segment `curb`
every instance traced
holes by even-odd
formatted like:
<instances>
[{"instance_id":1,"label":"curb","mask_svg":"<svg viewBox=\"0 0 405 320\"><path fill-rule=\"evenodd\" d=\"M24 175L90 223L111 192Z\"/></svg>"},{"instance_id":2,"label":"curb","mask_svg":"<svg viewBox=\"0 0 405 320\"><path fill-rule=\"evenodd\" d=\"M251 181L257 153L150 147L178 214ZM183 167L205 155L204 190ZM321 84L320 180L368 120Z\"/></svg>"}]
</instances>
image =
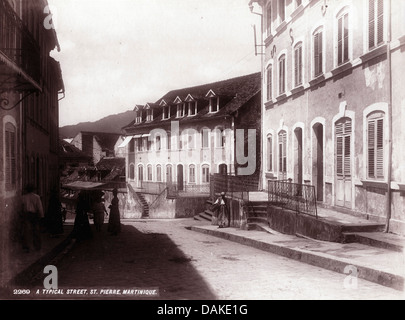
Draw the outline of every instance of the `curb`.
<instances>
[{"instance_id":1,"label":"curb","mask_svg":"<svg viewBox=\"0 0 405 320\"><path fill-rule=\"evenodd\" d=\"M346 271L348 266L354 266L357 270L357 277L381 285L397 290L402 291L404 290L404 278L401 276L378 270L373 269L369 267L357 264L357 265L344 259L335 259L316 254L300 249L294 249L270 243L267 243L241 236L203 228L192 226L190 230L214 236L249 246L265 251L318 267L339 273L349 275L353 273Z\"/></svg>"}]
</instances>

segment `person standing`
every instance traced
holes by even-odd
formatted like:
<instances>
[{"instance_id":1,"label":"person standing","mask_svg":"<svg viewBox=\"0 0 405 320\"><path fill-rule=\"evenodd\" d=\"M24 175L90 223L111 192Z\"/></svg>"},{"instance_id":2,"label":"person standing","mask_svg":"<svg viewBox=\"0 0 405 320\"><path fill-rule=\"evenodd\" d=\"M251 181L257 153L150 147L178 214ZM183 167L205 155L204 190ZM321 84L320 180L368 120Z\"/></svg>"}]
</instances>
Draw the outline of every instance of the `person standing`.
<instances>
[{"instance_id":1,"label":"person standing","mask_svg":"<svg viewBox=\"0 0 405 320\"><path fill-rule=\"evenodd\" d=\"M230 220L229 219L229 213L226 199L225 194L226 193L222 192L220 197L218 198L214 204L214 205L217 209L219 211L218 218L218 222L219 228L224 228L229 227Z\"/></svg>"},{"instance_id":2,"label":"person standing","mask_svg":"<svg viewBox=\"0 0 405 320\"><path fill-rule=\"evenodd\" d=\"M94 204L93 203L92 211L94 218L94 224L97 232L100 232L103 224L104 224L104 217L105 213L108 217L108 214L104 204L101 197L98 197Z\"/></svg>"},{"instance_id":3,"label":"person standing","mask_svg":"<svg viewBox=\"0 0 405 320\"><path fill-rule=\"evenodd\" d=\"M32 235L33 245L38 252L41 248L41 239L40 222L44 217L44 213L42 203L39 195L34 192L35 188L32 184L28 184L25 189L26 193L22 197L22 222L23 226L22 229L22 247L25 252L29 252L29 242L30 234Z\"/></svg>"},{"instance_id":4,"label":"person standing","mask_svg":"<svg viewBox=\"0 0 405 320\"><path fill-rule=\"evenodd\" d=\"M119 207L119 200L117 196L118 192L118 191L115 187L113 190L113 198L109 207L110 208L110 212L108 230L113 235L117 235L121 230L120 216Z\"/></svg>"},{"instance_id":5,"label":"person standing","mask_svg":"<svg viewBox=\"0 0 405 320\"><path fill-rule=\"evenodd\" d=\"M83 192L81 191L78 196L78 199L76 207L76 215L74 223L73 234L73 238L79 241L82 240L91 239L93 236L91 229L87 212L89 211L89 204L88 200Z\"/></svg>"}]
</instances>

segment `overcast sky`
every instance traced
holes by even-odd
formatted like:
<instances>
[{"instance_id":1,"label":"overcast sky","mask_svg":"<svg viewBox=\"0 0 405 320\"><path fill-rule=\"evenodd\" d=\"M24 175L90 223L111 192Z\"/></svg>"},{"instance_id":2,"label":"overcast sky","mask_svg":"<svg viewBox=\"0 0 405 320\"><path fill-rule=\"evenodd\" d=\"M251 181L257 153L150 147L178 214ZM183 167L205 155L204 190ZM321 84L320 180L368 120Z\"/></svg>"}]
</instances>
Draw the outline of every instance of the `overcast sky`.
<instances>
[{"instance_id":1,"label":"overcast sky","mask_svg":"<svg viewBox=\"0 0 405 320\"><path fill-rule=\"evenodd\" d=\"M60 127L87 121L95 121L109 115L134 109L135 104L144 104L154 102L170 90L212 82L260 71L260 57L254 55L253 23L260 27L260 17L251 13L248 6L248 0L48 0L55 18L55 25L62 52L52 54L61 64L66 91L66 98L60 101Z\"/></svg>"}]
</instances>

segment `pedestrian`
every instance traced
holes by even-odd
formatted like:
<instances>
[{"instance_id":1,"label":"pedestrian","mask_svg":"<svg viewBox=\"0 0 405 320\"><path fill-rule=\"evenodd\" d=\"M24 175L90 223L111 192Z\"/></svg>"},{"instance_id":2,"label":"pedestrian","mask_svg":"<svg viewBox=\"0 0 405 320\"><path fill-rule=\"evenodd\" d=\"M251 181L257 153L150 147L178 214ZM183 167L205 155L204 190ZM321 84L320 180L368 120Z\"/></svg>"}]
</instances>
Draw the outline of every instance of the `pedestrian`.
<instances>
[{"instance_id":1,"label":"pedestrian","mask_svg":"<svg viewBox=\"0 0 405 320\"><path fill-rule=\"evenodd\" d=\"M62 234L63 234L63 224L62 209L62 205L59 199L58 191L56 189L52 189L48 207L47 218L47 226L51 237L57 237Z\"/></svg>"},{"instance_id":2,"label":"pedestrian","mask_svg":"<svg viewBox=\"0 0 405 320\"><path fill-rule=\"evenodd\" d=\"M121 230L120 216L119 207L119 200L117 196L118 192L117 188L113 188L113 198L109 207L110 211L109 220L108 231L113 235L117 235Z\"/></svg>"},{"instance_id":3,"label":"pedestrian","mask_svg":"<svg viewBox=\"0 0 405 320\"><path fill-rule=\"evenodd\" d=\"M215 201L214 205L217 209L218 215L218 224L219 228L222 228L229 227L229 222L230 224L229 217L229 212L224 192L222 192L220 197Z\"/></svg>"},{"instance_id":4,"label":"pedestrian","mask_svg":"<svg viewBox=\"0 0 405 320\"><path fill-rule=\"evenodd\" d=\"M44 213L42 203L39 195L35 194L35 187L31 184L27 184L25 189L25 193L22 197L22 247L25 252L29 252L30 247L29 244L29 239L32 235L33 246L38 252L41 248L41 234L40 225L41 221L44 217Z\"/></svg>"},{"instance_id":5,"label":"pedestrian","mask_svg":"<svg viewBox=\"0 0 405 320\"><path fill-rule=\"evenodd\" d=\"M81 191L78 196L78 199L76 207L76 212L75 210L76 215L74 223L73 234L72 233L73 238L79 241L88 239L92 238L92 232L90 226L88 215L89 207L89 203L87 198L85 194Z\"/></svg>"},{"instance_id":6,"label":"pedestrian","mask_svg":"<svg viewBox=\"0 0 405 320\"><path fill-rule=\"evenodd\" d=\"M101 196L96 199L96 200L92 207L92 210L94 222L95 227L97 232L100 232L103 224L104 224L104 217L105 213L108 217L108 214Z\"/></svg>"}]
</instances>

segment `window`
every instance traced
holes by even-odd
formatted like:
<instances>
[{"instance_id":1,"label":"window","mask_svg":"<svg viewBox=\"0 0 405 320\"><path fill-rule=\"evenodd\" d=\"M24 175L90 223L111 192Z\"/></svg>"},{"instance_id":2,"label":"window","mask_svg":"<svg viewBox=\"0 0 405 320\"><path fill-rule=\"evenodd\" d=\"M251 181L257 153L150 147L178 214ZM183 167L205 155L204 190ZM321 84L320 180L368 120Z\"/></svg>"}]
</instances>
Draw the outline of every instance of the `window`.
<instances>
[{"instance_id":1,"label":"window","mask_svg":"<svg viewBox=\"0 0 405 320\"><path fill-rule=\"evenodd\" d=\"M345 118L336 123L335 127L336 135L336 172L338 176L343 177L351 177L351 142L352 126L352 122L350 118Z\"/></svg>"},{"instance_id":2,"label":"window","mask_svg":"<svg viewBox=\"0 0 405 320\"><path fill-rule=\"evenodd\" d=\"M367 118L367 150L368 161L367 159L368 169L368 179L384 179L384 113L380 112L375 112Z\"/></svg>"},{"instance_id":3,"label":"window","mask_svg":"<svg viewBox=\"0 0 405 320\"><path fill-rule=\"evenodd\" d=\"M302 85L303 81L302 77L303 73L303 69L302 48L302 43L300 43L295 46L294 51L294 81L295 87Z\"/></svg>"},{"instance_id":4,"label":"window","mask_svg":"<svg viewBox=\"0 0 405 320\"><path fill-rule=\"evenodd\" d=\"M148 181L152 181L153 180L152 177L152 165L148 165L147 168L147 175Z\"/></svg>"},{"instance_id":5,"label":"window","mask_svg":"<svg viewBox=\"0 0 405 320\"><path fill-rule=\"evenodd\" d=\"M197 114L197 102L195 101L191 101L193 102L188 102L188 114L189 116L193 116Z\"/></svg>"},{"instance_id":6,"label":"window","mask_svg":"<svg viewBox=\"0 0 405 320\"><path fill-rule=\"evenodd\" d=\"M194 183L196 182L195 175L195 165L190 165L189 168L189 181L190 183Z\"/></svg>"},{"instance_id":7,"label":"window","mask_svg":"<svg viewBox=\"0 0 405 320\"><path fill-rule=\"evenodd\" d=\"M209 148L209 134L210 130L208 128L204 128L203 130L202 128L201 136L202 142L201 140L202 148Z\"/></svg>"},{"instance_id":8,"label":"window","mask_svg":"<svg viewBox=\"0 0 405 320\"><path fill-rule=\"evenodd\" d=\"M369 6L368 29L368 41L369 49L372 49L380 45L384 42L384 0L369 0Z\"/></svg>"},{"instance_id":9,"label":"window","mask_svg":"<svg viewBox=\"0 0 405 320\"><path fill-rule=\"evenodd\" d=\"M148 109L147 112L147 116L146 120L148 121L152 121L153 119L153 111L152 109Z\"/></svg>"},{"instance_id":10,"label":"window","mask_svg":"<svg viewBox=\"0 0 405 320\"><path fill-rule=\"evenodd\" d=\"M273 172L273 137L271 134L267 136L267 152L268 156L267 165L267 171L271 172L272 170Z\"/></svg>"},{"instance_id":11,"label":"window","mask_svg":"<svg viewBox=\"0 0 405 320\"><path fill-rule=\"evenodd\" d=\"M167 150L170 150L171 148L171 132L167 132L166 143Z\"/></svg>"},{"instance_id":12,"label":"window","mask_svg":"<svg viewBox=\"0 0 405 320\"><path fill-rule=\"evenodd\" d=\"M164 106L163 109L162 116L162 120L164 120L169 119L171 115L170 114L170 106Z\"/></svg>"},{"instance_id":13,"label":"window","mask_svg":"<svg viewBox=\"0 0 405 320\"><path fill-rule=\"evenodd\" d=\"M138 178L139 182L142 182L143 180L143 165L139 165L138 168Z\"/></svg>"},{"instance_id":14,"label":"window","mask_svg":"<svg viewBox=\"0 0 405 320\"><path fill-rule=\"evenodd\" d=\"M17 180L16 176L17 172L17 154L16 142L17 144L16 137L16 129L14 125L8 122L5 125L5 186L7 191L15 190Z\"/></svg>"},{"instance_id":15,"label":"window","mask_svg":"<svg viewBox=\"0 0 405 320\"><path fill-rule=\"evenodd\" d=\"M323 72L323 33L322 29L318 29L313 35L313 50L314 56L313 54L314 62L313 60L314 66L314 77L316 77L320 76Z\"/></svg>"},{"instance_id":16,"label":"window","mask_svg":"<svg viewBox=\"0 0 405 320\"><path fill-rule=\"evenodd\" d=\"M271 3L269 3L266 9L266 26L267 36L270 36L271 34L271 30L272 14Z\"/></svg>"},{"instance_id":17,"label":"window","mask_svg":"<svg viewBox=\"0 0 405 320\"><path fill-rule=\"evenodd\" d=\"M210 112L213 113L218 112L219 110L219 98L217 97L214 97L210 98Z\"/></svg>"},{"instance_id":18,"label":"window","mask_svg":"<svg viewBox=\"0 0 405 320\"><path fill-rule=\"evenodd\" d=\"M162 182L162 169L161 165L157 165L156 168L156 181L158 182Z\"/></svg>"},{"instance_id":19,"label":"window","mask_svg":"<svg viewBox=\"0 0 405 320\"><path fill-rule=\"evenodd\" d=\"M141 123L142 121L142 111L140 110L136 111L135 112L135 122L137 123Z\"/></svg>"},{"instance_id":20,"label":"window","mask_svg":"<svg viewBox=\"0 0 405 320\"><path fill-rule=\"evenodd\" d=\"M349 23L348 19L349 17L347 12L345 12L338 17L338 21L337 44L337 64L340 65L348 61L349 59Z\"/></svg>"},{"instance_id":21,"label":"window","mask_svg":"<svg viewBox=\"0 0 405 320\"><path fill-rule=\"evenodd\" d=\"M192 130L188 130L190 131L186 134L187 140L187 148L190 149L194 149L196 148L195 144L195 140L194 131Z\"/></svg>"},{"instance_id":22,"label":"window","mask_svg":"<svg viewBox=\"0 0 405 320\"><path fill-rule=\"evenodd\" d=\"M272 99L272 68L273 70L272 65L269 65L267 68L266 72L267 92L267 101L273 100Z\"/></svg>"},{"instance_id":23,"label":"window","mask_svg":"<svg viewBox=\"0 0 405 320\"><path fill-rule=\"evenodd\" d=\"M144 150L143 146L143 142L142 138L138 138L136 139L137 145L137 149L138 151L142 151Z\"/></svg>"},{"instance_id":24,"label":"window","mask_svg":"<svg viewBox=\"0 0 405 320\"><path fill-rule=\"evenodd\" d=\"M280 21L278 22L282 23L285 19L285 0L279 0L278 3L278 9L279 17Z\"/></svg>"},{"instance_id":25,"label":"window","mask_svg":"<svg viewBox=\"0 0 405 320\"><path fill-rule=\"evenodd\" d=\"M185 113L186 103L181 103L177 105L177 113L176 117L178 118L186 116L185 115Z\"/></svg>"},{"instance_id":26,"label":"window","mask_svg":"<svg viewBox=\"0 0 405 320\"><path fill-rule=\"evenodd\" d=\"M129 167L129 178L130 180L134 180L135 178L135 167L132 163Z\"/></svg>"},{"instance_id":27,"label":"window","mask_svg":"<svg viewBox=\"0 0 405 320\"><path fill-rule=\"evenodd\" d=\"M217 140L216 147L221 148L223 148L225 145L225 141L226 137L225 134L225 130L222 128L216 128L216 134Z\"/></svg>"},{"instance_id":28,"label":"window","mask_svg":"<svg viewBox=\"0 0 405 320\"><path fill-rule=\"evenodd\" d=\"M286 56L283 54L279 59L279 93L280 95L285 93L285 89L286 77L285 78L286 72Z\"/></svg>"},{"instance_id":29,"label":"window","mask_svg":"<svg viewBox=\"0 0 405 320\"><path fill-rule=\"evenodd\" d=\"M203 165L202 168L202 183L209 183L210 181L210 177L209 166L207 165Z\"/></svg>"},{"instance_id":30,"label":"window","mask_svg":"<svg viewBox=\"0 0 405 320\"><path fill-rule=\"evenodd\" d=\"M280 179L284 179L286 178L287 166L287 154L286 150L287 146L287 134L284 130L279 133L278 137L279 141L278 140L279 152L279 166L278 170L280 174Z\"/></svg>"}]
</instances>

